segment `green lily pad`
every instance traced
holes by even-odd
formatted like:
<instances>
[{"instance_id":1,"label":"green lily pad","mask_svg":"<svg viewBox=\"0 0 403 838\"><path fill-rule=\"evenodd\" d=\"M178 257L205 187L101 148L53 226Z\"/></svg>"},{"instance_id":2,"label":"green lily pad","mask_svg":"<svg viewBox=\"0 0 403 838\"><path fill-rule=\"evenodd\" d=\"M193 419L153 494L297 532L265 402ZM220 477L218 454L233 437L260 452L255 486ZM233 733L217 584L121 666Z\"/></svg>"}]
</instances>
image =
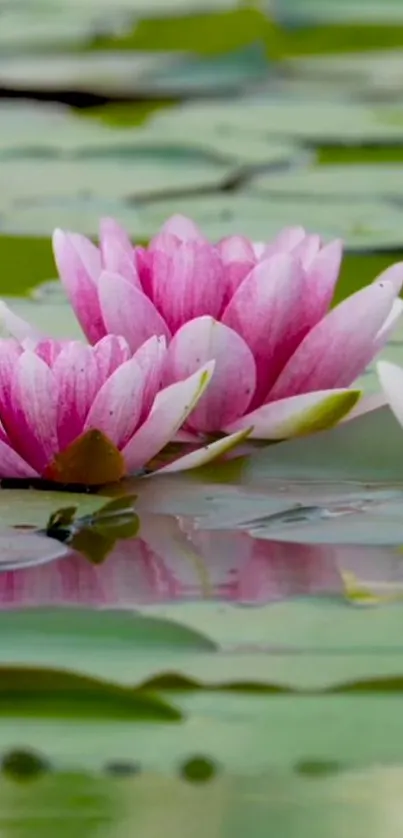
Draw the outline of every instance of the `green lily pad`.
<instances>
[{"instance_id":1,"label":"green lily pad","mask_svg":"<svg viewBox=\"0 0 403 838\"><path fill-rule=\"evenodd\" d=\"M347 247L359 250L396 247L401 245L401 225L400 212L385 201L351 201L347 198L343 201L323 200L319 203L308 198L294 199L290 197L278 198L274 201L251 193L243 194L200 196L196 198L180 198L153 202L139 211L139 227L133 231L140 237L149 237L171 213L181 212L194 218L213 241L232 234L244 234L255 240L267 240L274 236L285 226L300 224L328 239L341 236L346 241Z\"/></svg>"},{"instance_id":2,"label":"green lily pad","mask_svg":"<svg viewBox=\"0 0 403 838\"><path fill-rule=\"evenodd\" d=\"M51 160L19 159L13 166L8 160L0 164L5 189L9 190L8 196L3 194L0 207L4 213L16 203L40 205L52 198L70 200L82 197L95 197L101 201L161 195L165 192L182 192L204 187L219 187L231 173L230 166L206 159L201 155L192 154L184 156L144 151L130 155L130 160L111 158L107 159Z\"/></svg>"},{"instance_id":3,"label":"green lily pad","mask_svg":"<svg viewBox=\"0 0 403 838\"><path fill-rule=\"evenodd\" d=\"M72 310L68 305L66 298L59 284L55 282L59 292L59 298L47 296L46 302L40 299L26 298L11 298L3 297L16 313L30 323L44 335L59 339L85 339ZM1 336L5 336L4 330L0 327ZM1 251L1 237L0 239L0 253Z\"/></svg>"},{"instance_id":4,"label":"green lily pad","mask_svg":"<svg viewBox=\"0 0 403 838\"><path fill-rule=\"evenodd\" d=\"M56 223L63 229L78 231L87 236L97 236L99 217L113 217L128 230L137 230L146 238L140 224L138 208L119 199L105 199L81 195L67 199L62 198L62 189L60 196L50 198L45 201L36 201L27 206L9 206L5 218L0 219L0 250L3 237L8 243L12 237L17 243L19 239L42 242L45 237L49 255L44 254L42 262L48 270L42 272L41 279L47 279L55 274L49 241ZM37 265L34 270L26 275L21 289L25 290L35 285L40 265ZM7 289L9 293L15 291L9 280ZM49 262L52 266L51 271L47 267Z\"/></svg>"},{"instance_id":5,"label":"green lily pad","mask_svg":"<svg viewBox=\"0 0 403 838\"><path fill-rule=\"evenodd\" d=\"M166 68L177 61L175 54L116 52L109 51L105 52L60 53L9 57L0 61L0 83L2 87L14 90L65 91L86 91L110 96L114 94L120 97L144 89L147 84L152 89L152 75L157 72L163 73Z\"/></svg>"},{"instance_id":6,"label":"green lily pad","mask_svg":"<svg viewBox=\"0 0 403 838\"><path fill-rule=\"evenodd\" d=\"M98 613L80 609L33 609L0 613L0 623L4 629L4 640L0 644L0 666L6 668L12 665L22 669L62 670L132 688L142 684L155 691L171 685L181 688L181 679L194 681L195 685L226 689L235 686L248 692L248 684L276 690L347 690L349 684L365 682L369 691L402 690L402 678L393 685L387 681L403 672L403 662L400 635L402 611L399 605L382 608L352 608L349 604L330 598L307 598L280 602L247 610L212 602L144 605L136 614L105 611Z\"/></svg>"},{"instance_id":7,"label":"green lily pad","mask_svg":"<svg viewBox=\"0 0 403 838\"><path fill-rule=\"evenodd\" d=\"M164 151L167 155L181 152L185 156L196 153L210 155L214 159L231 162L238 165L267 167L291 164L304 161L309 156L301 150L297 144L291 141L287 142L280 142L279 140L256 136L245 136L236 132L227 133L216 130L214 125L206 125L202 133L196 135L190 123L185 120L183 124L178 120L165 124L163 133L158 122L151 120L131 135L134 149L146 148L155 153ZM124 131L119 134L124 141ZM126 133L126 142L129 147L129 140ZM111 133L110 142L115 135Z\"/></svg>"},{"instance_id":8,"label":"green lily pad","mask_svg":"<svg viewBox=\"0 0 403 838\"><path fill-rule=\"evenodd\" d=\"M375 0L341 0L337 5L329 0L286 0L282 5L282 15L294 17L299 21L316 22L350 22L355 23L360 20L362 24L369 23L381 24L386 22L397 23L403 21L403 13L399 0L385 0L381 7Z\"/></svg>"},{"instance_id":9,"label":"green lily pad","mask_svg":"<svg viewBox=\"0 0 403 838\"><path fill-rule=\"evenodd\" d=\"M204 130L204 125L214 125L216 130L236 133L245 136L257 136L270 138L285 137L311 144L340 143L344 145L403 143L403 126L388 119L388 107L379 105L375 108L365 104L325 100L289 98L279 99L267 99L242 100L242 107L238 101L224 103L220 102L192 103L175 110L160 114L154 118L156 123L168 126L179 120L184 126L186 122L193 123L195 132Z\"/></svg>"},{"instance_id":10,"label":"green lily pad","mask_svg":"<svg viewBox=\"0 0 403 838\"><path fill-rule=\"evenodd\" d=\"M154 720L177 721L181 718L181 712L159 697L136 690L129 690L94 679L59 671L12 667L2 669L1 674L0 703L0 717L9 715L25 717L32 713L39 718L65 718L73 717L107 718L139 720Z\"/></svg>"},{"instance_id":11,"label":"green lily pad","mask_svg":"<svg viewBox=\"0 0 403 838\"><path fill-rule=\"evenodd\" d=\"M4 621L13 638L12 644L0 650L0 666L16 665L31 668L62 669L120 684L133 686L162 670L169 671L199 655L214 652L216 647L214 642L202 632L194 630L173 620L132 613L104 612L67 608L63 609L30 609L26 611L12 611L0 613L0 622Z\"/></svg>"},{"instance_id":12,"label":"green lily pad","mask_svg":"<svg viewBox=\"0 0 403 838\"><path fill-rule=\"evenodd\" d=\"M142 771L165 772L178 772L184 763L196 755L203 755L217 766L217 771L233 776L244 772L250 775L267 771L285 771L314 762L338 763L346 769L377 764L400 764L402 760L402 721L399 712L401 693L376 695L370 693L359 698L355 695L304 696L224 693L201 691L170 694L167 690L164 706L169 709L169 701L181 710L185 718L180 724L157 719L157 701L154 700L155 718L148 721L139 719L89 718L41 719L39 715L26 719L10 714L0 719L0 747L4 756L17 747L21 751L39 753L52 765L92 771L101 769L112 763L135 763ZM162 716L164 705L161 699L159 712ZM69 736L64 735L68 719ZM372 736L363 735L366 730L372 730Z\"/></svg>"},{"instance_id":13,"label":"green lily pad","mask_svg":"<svg viewBox=\"0 0 403 838\"><path fill-rule=\"evenodd\" d=\"M78 507L78 515L84 515L91 514L99 509L105 503L105 499L99 496L82 493L51 491L39 491L28 489L8 489L0 488L0 506L3 525L18 527L27 526L31 527L44 528L52 513L63 507L74 506Z\"/></svg>"},{"instance_id":14,"label":"green lily pad","mask_svg":"<svg viewBox=\"0 0 403 838\"><path fill-rule=\"evenodd\" d=\"M138 134L130 125L122 128L115 124L113 131L107 126L81 116L65 106L54 104L44 104L5 100L0 103L0 156L9 158L22 157L68 157L80 153L95 154L106 153L109 157L116 153L126 153L140 144ZM136 115L135 125L139 120ZM143 118L148 114L145 110ZM133 111L137 113L133 105Z\"/></svg>"},{"instance_id":15,"label":"green lily pad","mask_svg":"<svg viewBox=\"0 0 403 838\"><path fill-rule=\"evenodd\" d=\"M273 197L278 196L296 198L328 199L339 200L345 203L346 199L350 201L359 201L377 198L390 198L400 200L403 192L403 167L397 164L369 165L338 165L314 167L309 167L301 171L296 171L280 174L260 174L254 177L250 185L252 189Z\"/></svg>"},{"instance_id":16,"label":"green lily pad","mask_svg":"<svg viewBox=\"0 0 403 838\"><path fill-rule=\"evenodd\" d=\"M288 72L298 79L302 89L305 84L316 84L318 92L325 89L334 96L340 95L340 90L370 101L381 103L380 117L389 122L387 109L381 106L387 101L399 103L401 99L401 81L403 66L403 53L401 49L393 49L392 43L389 48L370 49L363 52L342 52L332 55L308 55L301 57L287 59L286 64ZM400 112L396 106L396 116Z\"/></svg>"},{"instance_id":17,"label":"green lily pad","mask_svg":"<svg viewBox=\"0 0 403 838\"><path fill-rule=\"evenodd\" d=\"M268 70L268 62L265 46L261 43L254 43L243 48L226 52L217 56L201 57L193 56L178 61L176 66L168 67L164 73L156 74L152 80L152 88L153 92L180 98L191 93L195 96L201 95L206 96L229 95L243 91L247 91L249 87L266 79Z\"/></svg>"},{"instance_id":18,"label":"green lily pad","mask_svg":"<svg viewBox=\"0 0 403 838\"><path fill-rule=\"evenodd\" d=\"M219 0L218 4L212 0L178 0L170 6L168 15L166 5L160 0L154 0L155 4L151 3L145 12L132 28L122 32L121 37L114 39L113 46L126 50L184 50L203 55L218 55L260 42L272 43L273 26L263 10L253 6L241 6L233 0ZM94 40L93 48L103 49L111 46L111 40L107 37ZM181 15L175 14L175 6L181 11Z\"/></svg>"},{"instance_id":19,"label":"green lily pad","mask_svg":"<svg viewBox=\"0 0 403 838\"><path fill-rule=\"evenodd\" d=\"M245 460L242 480L250 480L260 482L266 474L266 479L303 479L327 481L330 473L334 481L340 480L366 483L391 484L398 487L402 484L403 466L403 431L388 407L383 407L355 419L341 424L337 428L304 439L294 440L271 447ZM380 438L383 445L377 444Z\"/></svg>"}]
</instances>

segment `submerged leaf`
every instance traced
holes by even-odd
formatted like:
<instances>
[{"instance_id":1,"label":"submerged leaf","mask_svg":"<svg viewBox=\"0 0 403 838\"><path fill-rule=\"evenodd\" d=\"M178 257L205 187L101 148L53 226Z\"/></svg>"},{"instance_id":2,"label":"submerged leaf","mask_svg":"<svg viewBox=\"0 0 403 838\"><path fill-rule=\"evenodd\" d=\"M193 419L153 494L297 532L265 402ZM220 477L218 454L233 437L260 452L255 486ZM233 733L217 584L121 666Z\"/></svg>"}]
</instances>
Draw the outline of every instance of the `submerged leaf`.
<instances>
[{"instance_id":1,"label":"submerged leaf","mask_svg":"<svg viewBox=\"0 0 403 838\"><path fill-rule=\"evenodd\" d=\"M125 472L125 465L122 455L111 441L100 431L92 429L79 437L62 452L56 455L54 460L48 467L45 474L45 478L64 484L81 484L91 486L97 486L118 481L122 478Z\"/></svg>"}]
</instances>

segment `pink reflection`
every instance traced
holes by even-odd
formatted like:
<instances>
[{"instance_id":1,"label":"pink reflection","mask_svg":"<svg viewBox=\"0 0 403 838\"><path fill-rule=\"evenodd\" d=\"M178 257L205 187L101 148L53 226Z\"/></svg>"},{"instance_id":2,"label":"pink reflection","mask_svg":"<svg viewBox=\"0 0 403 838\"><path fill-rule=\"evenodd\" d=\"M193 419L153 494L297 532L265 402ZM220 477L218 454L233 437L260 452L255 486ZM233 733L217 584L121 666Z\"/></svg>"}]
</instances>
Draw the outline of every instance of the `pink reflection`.
<instances>
[{"instance_id":1,"label":"pink reflection","mask_svg":"<svg viewBox=\"0 0 403 838\"><path fill-rule=\"evenodd\" d=\"M289 544L256 539L245 532L212 532L193 529L186 520L160 515L144 515L141 524L141 538L120 542L103 565L95 566L74 551L61 561L0 574L0 608L65 605L73 605L106 608L132 608L140 605L179 600L213 599L253 604L259 604L302 595L341 592L340 552L347 549L328 546Z\"/></svg>"}]
</instances>

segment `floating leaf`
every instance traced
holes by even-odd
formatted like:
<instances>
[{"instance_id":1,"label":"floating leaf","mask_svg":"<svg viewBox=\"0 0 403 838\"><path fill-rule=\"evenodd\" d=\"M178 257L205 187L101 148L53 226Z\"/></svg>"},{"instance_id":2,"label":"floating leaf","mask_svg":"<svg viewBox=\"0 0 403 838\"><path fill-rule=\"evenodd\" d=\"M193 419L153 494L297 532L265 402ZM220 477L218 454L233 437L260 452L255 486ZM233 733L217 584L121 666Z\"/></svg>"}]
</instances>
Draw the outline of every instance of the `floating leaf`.
<instances>
[{"instance_id":1,"label":"floating leaf","mask_svg":"<svg viewBox=\"0 0 403 838\"><path fill-rule=\"evenodd\" d=\"M55 669L27 668L13 666L0 668L1 681L0 690L0 717L11 713L15 716L25 717L28 713L38 717L53 718L122 718L178 721L182 714L167 701L149 692L121 687L83 676Z\"/></svg>"},{"instance_id":2,"label":"floating leaf","mask_svg":"<svg viewBox=\"0 0 403 838\"><path fill-rule=\"evenodd\" d=\"M331 198L345 203L347 197L351 201L360 201L364 199L383 198L401 199L403 188L403 167L398 164L388 164L384 163L377 165L351 164L347 165L311 166L299 171L285 172L280 175L275 173L259 174L253 178L250 185L252 189L272 196L289 196L299 199L304 196L322 200Z\"/></svg>"},{"instance_id":3,"label":"floating leaf","mask_svg":"<svg viewBox=\"0 0 403 838\"><path fill-rule=\"evenodd\" d=\"M310 231L315 231L327 239L342 237L349 248L365 250L371 249L401 247L401 213L385 200L379 199L370 201L361 199L356 201L324 199L319 202L308 198L277 197L275 201L269 201L261 194L246 191L230 194L202 195L195 197L186 196L154 201L139 209L137 235L149 238L169 215L180 212L195 219L207 236L214 240L236 233L249 236L255 241L265 241L276 235L285 226L301 224Z\"/></svg>"}]
</instances>

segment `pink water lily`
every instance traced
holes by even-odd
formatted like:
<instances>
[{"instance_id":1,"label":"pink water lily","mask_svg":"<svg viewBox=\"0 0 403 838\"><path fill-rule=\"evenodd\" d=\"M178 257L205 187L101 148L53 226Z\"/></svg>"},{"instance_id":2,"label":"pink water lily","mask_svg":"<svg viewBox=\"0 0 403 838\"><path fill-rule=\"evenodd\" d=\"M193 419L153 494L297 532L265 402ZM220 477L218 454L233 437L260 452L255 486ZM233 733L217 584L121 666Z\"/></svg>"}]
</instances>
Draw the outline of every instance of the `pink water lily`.
<instances>
[{"instance_id":1,"label":"pink water lily","mask_svg":"<svg viewBox=\"0 0 403 838\"><path fill-rule=\"evenodd\" d=\"M162 388L163 370L167 354L165 338L151 337L133 356L125 338L108 335L92 346L76 341L35 340L31 335L21 343L14 339L0 339L0 478L23 478L48 477L66 482L106 482L127 473L138 472L171 441L203 393L213 373L214 361L200 365L198 370L180 381ZM218 441L198 455L207 460L222 449L224 442ZM100 445L105 453L105 462L95 462ZM182 457L182 467L187 468L187 457ZM77 475L74 481L69 478L71 474Z\"/></svg>"},{"instance_id":2,"label":"pink water lily","mask_svg":"<svg viewBox=\"0 0 403 838\"><path fill-rule=\"evenodd\" d=\"M301 227L285 229L270 244L256 244L241 236L233 236L215 244L208 242L192 221L177 215L169 219L147 248L133 247L126 232L112 219L101 222L99 248L82 235L56 230L53 240L54 253L60 277L79 321L90 343L110 333L123 335L134 352L153 334L163 335L169 343L164 379L166 384L180 381L214 358L216 368L211 383L182 430L182 439L192 441L219 432L229 434L253 426L252 438L281 439L331 426L352 409L361 393L348 389L386 342L403 310L403 303L397 299L403 280L403 262L392 266L373 282L328 312L341 264L342 244L336 240L324 245L318 235L310 235Z\"/></svg>"}]
</instances>

